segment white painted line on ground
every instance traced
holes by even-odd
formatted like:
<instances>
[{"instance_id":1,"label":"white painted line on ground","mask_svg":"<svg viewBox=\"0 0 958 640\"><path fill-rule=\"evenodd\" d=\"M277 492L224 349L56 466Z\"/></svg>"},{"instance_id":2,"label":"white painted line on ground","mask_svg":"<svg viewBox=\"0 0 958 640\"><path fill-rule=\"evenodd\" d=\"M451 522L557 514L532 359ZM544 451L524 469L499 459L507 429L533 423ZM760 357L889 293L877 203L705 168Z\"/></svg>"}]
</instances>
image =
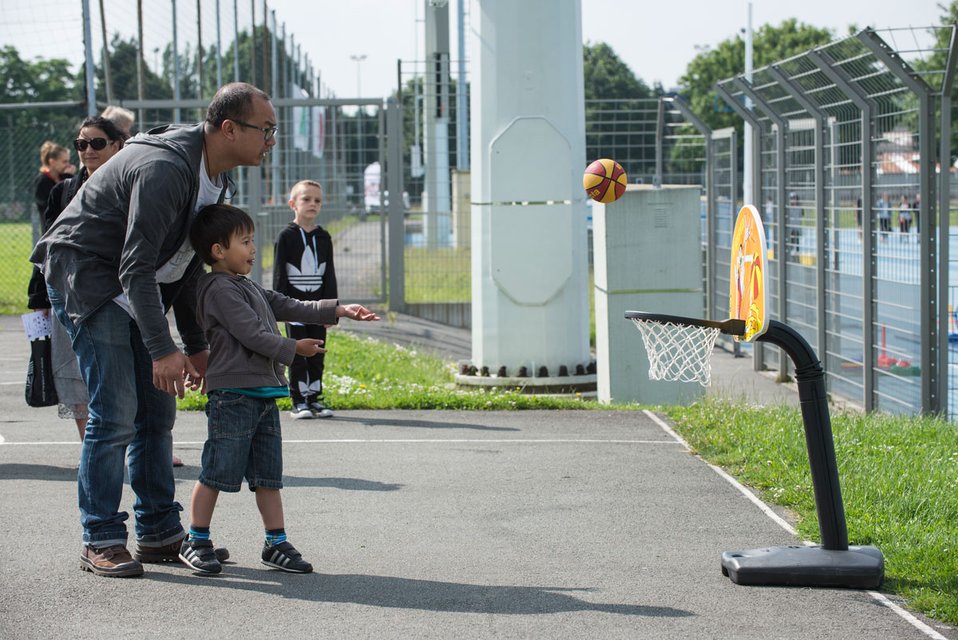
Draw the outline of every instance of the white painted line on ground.
<instances>
[{"instance_id":1,"label":"white painted line on ground","mask_svg":"<svg viewBox=\"0 0 958 640\"><path fill-rule=\"evenodd\" d=\"M18 385L22 386L26 383L23 381L17 381L13 382L0 382L0 386L9 386Z\"/></svg>"},{"instance_id":2,"label":"white painted line on ground","mask_svg":"<svg viewBox=\"0 0 958 640\"><path fill-rule=\"evenodd\" d=\"M791 534L797 536L797 531L785 520L760 499L749 489L740 483L722 469L704 460L699 456L697 456L715 472L728 482L754 504L764 513ZM644 413L670 435L683 445L687 450L691 450L687 442L662 420L655 414L645 409Z\"/></svg>"},{"instance_id":3,"label":"white painted line on ground","mask_svg":"<svg viewBox=\"0 0 958 640\"><path fill-rule=\"evenodd\" d=\"M797 536L796 530L755 495L751 491L722 469L704 460L700 456L696 456L743 494L747 498L762 510L765 514L791 534ZM878 592L866 591L871 597L891 610L904 620L933 640L949 640L913 615ZM664 421L651 411L642 410L647 416L668 434L690 451L688 443ZM805 545L810 545L810 541L803 541Z\"/></svg>"},{"instance_id":4,"label":"white painted line on ground","mask_svg":"<svg viewBox=\"0 0 958 640\"><path fill-rule=\"evenodd\" d=\"M948 640L946 637L936 631L932 628L898 605L889 600L885 595L877 592L869 591L868 594L885 606L891 609L901 617L918 629L934 640Z\"/></svg>"}]
</instances>

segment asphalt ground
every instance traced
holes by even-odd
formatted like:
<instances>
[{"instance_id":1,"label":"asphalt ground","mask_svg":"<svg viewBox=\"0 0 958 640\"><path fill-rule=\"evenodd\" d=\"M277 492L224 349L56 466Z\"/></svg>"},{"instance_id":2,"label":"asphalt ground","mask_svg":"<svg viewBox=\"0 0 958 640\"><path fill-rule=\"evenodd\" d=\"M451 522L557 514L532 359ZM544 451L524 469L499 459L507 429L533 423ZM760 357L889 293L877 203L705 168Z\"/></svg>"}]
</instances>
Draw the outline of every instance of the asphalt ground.
<instances>
[{"instance_id":1,"label":"asphalt ground","mask_svg":"<svg viewBox=\"0 0 958 640\"><path fill-rule=\"evenodd\" d=\"M78 444L72 421L57 419L56 408L32 409L24 404L22 383L29 349L16 317L0 319L0 555L0 638L306 638L786 638L887 639L958 638L955 631L898 609L894 598L862 590L739 586L721 574L722 551L800 543L786 527L789 516L758 504L711 466L690 453L659 415L642 411L529 411L525 412L341 411L331 420L295 421L283 416L286 520L290 539L317 568L313 575L286 574L261 565L262 530L251 493L221 494L211 530L215 543L230 548L232 559L220 576L197 576L183 565L150 565L142 578L119 579L96 577L79 569L80 536L75 487ZM174 433L175 449L187 465L175 471L178 498L187 509L206 429L203 413L180 412ZM756 378L751 401L761 400L764 380ZM745 380L750 364L729 356ZM127 486L122 508L131 509L132 494ZM398 336L404 319L391 323Z\"/></svg>"}]
</instances>

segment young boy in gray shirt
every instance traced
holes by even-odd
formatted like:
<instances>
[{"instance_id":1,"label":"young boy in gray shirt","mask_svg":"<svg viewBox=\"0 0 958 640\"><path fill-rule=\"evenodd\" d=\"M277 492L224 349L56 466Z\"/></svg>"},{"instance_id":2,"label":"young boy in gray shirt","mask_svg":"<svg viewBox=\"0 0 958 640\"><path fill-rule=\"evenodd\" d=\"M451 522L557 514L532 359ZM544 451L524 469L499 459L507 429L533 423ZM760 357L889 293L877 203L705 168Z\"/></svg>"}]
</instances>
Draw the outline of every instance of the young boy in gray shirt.
<instances>
[{"instance_id":1,"label":"young boy in gray shirt","mask_svg":"<svg viewBox=\"0 0 958 640\"><path fill-rule=\"evenodd\" d=\"M179 559L200 573L219 573L222 568L214 553L209 529L219 491L238 492L244 476L254 493L266 532L262 563L288 572L309 573L313 568L286 539L282 500L282 439L276 398L289 396L284 369L296 355L311 356L324 351L321 340L310 338L295 340L283 337L277 327L277 320L332 325L342 316L357 320L379 320L378 316L360 304L339 305L337 300L299 301L265 289L247 277L255 260L254 222L243 210L220 203L201 209L191 227L190 240L194 249L213 270L200 277L197 289L197 317L211 348L204 386L207 395L208 437L203 449L201 473L192 493L190 533L181 546Z\"/></svg>"}]
</instances>

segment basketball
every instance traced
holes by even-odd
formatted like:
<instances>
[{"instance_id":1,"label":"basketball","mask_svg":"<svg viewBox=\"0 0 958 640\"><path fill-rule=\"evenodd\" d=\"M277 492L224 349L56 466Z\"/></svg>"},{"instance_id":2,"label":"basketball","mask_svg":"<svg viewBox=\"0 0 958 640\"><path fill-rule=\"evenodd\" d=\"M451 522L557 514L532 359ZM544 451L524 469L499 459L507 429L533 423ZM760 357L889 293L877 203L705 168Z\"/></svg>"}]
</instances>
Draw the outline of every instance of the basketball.
<instances>
[{"instance_id":1,"label":"basketball","mask_svg":"<svg viewBox=\"0 0 958 640\"><path fill-rule=\"evenodd\" d=\"M627 176L622 166L614 160L608 159L598 159L591 163L586 169L583 176L583 186L588 196L595 201L608 204L615 201L625 193L627 182Z\"/></svg>"}]
</instances>

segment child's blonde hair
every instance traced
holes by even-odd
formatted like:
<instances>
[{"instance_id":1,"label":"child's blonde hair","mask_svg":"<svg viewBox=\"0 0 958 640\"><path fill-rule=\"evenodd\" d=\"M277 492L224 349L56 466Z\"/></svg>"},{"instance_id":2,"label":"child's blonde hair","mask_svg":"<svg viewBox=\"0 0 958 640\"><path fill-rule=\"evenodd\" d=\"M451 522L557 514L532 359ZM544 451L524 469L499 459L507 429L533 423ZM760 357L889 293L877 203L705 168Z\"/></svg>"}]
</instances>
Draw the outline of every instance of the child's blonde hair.
<instances>
[{"instance_id":1,"label":"child's blonde hair","mask_svg":"<svg viewBox=\"0 0 958 640\"><path fill-rule=\"evenodd\" d=\"M305 187L310 186L318 188L322 192L323 190L322 185L317 181L309 179L305 179L307 180L302 180L293 185L290 192L289 199L294 200L299 190Z\"/></svg>"}]
</instances>

